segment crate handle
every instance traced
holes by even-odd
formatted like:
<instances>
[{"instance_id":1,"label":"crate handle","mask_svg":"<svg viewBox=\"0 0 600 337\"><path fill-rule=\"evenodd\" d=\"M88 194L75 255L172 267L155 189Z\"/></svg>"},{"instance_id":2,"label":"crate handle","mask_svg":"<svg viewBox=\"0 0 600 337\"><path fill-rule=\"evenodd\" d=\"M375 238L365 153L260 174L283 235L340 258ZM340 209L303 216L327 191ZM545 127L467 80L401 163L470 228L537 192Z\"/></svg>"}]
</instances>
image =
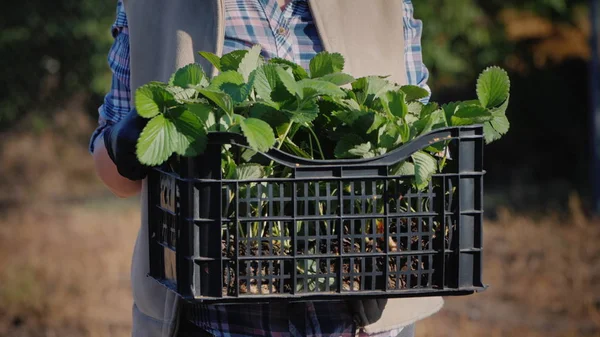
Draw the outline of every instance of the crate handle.
<instances>
[{"instance_id":1,"label":"crate handle","mask_svg":"<svg viewBox=\"0 0 600 337\"><path fill-rule=\"evenodd\" d=\"M277 149L272 149L267 152L261 152L262 155L280 164L291 168L308 167L325 167L332 166L355 167L377 167L395 164L404 160L414 153L428 146L442 141L455 139L463 137L465 131L473 137L478 138L483 137L483 127L480 125L470 125L472 126L449 127L437 129L419 137L408 143L385 154L371 158L352 159L314 160L299 157L282 151ZM225 132L213 132L209 134L209 142L215 144L232 144L243 148L250 149L243 135L235 133Z\"/></svg>"}]
</instances>

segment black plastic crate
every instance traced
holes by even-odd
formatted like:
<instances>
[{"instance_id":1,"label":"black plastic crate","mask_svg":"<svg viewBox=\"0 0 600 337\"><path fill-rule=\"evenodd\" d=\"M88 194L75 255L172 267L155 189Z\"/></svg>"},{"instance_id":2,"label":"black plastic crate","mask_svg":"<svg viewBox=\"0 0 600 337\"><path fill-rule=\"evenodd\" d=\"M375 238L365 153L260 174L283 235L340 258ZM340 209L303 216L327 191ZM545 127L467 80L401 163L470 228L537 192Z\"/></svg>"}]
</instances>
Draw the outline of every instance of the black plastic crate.
<instances>
[{"instance_id":1,"label":"black plastic crate","mask_svg":"<svg viewBox=\"0 0 600 337\"><path fill-rule=\"evenodd\" d=\"M480 125L437 130L385 155L370 159L314 161L297 158L276 150L257 155L273 161L290 173L292 178L271 178L255 180L222 180L221 159L222 146L228 145L235 154L246 149L242 136L222 133L211 134L206 153L196 158L176 158L167 168L155 169L149 176L150 275L188 301L217 301L221 303L246 301L297 300L317 300L356 297L397 297L468 294L486 289L482 282L483 158L483 129ZM453 157L442 174L435 174L425 189L418 191L408 182L411 177L390 175L390 169L413 153L441 141L447 142Z\"/></svg>"}]
</instances>

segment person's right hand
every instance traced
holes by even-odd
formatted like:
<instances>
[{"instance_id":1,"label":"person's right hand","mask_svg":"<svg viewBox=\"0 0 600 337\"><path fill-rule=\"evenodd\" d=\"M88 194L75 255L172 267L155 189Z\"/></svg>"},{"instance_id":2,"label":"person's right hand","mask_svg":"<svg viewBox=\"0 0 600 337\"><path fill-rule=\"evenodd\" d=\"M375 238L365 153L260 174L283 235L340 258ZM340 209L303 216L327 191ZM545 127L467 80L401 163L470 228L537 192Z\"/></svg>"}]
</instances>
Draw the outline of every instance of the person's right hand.
<instances>
[{"instance_id":1,"label":"person's right hand","mask_svg":"<svg viewBox=\"0 0 600 337\"><path fill-rule=\"evenodd\" d=\"M141 180L145 178L150 168L140 163L136 154L136 147L137 141L144 127L146 126L148 119L139 116L134 108L122 119L117 123L110 126L103 132L104 143L109 156L116 166L120 175L131 180Z\"/></svg>"}]
</instances>

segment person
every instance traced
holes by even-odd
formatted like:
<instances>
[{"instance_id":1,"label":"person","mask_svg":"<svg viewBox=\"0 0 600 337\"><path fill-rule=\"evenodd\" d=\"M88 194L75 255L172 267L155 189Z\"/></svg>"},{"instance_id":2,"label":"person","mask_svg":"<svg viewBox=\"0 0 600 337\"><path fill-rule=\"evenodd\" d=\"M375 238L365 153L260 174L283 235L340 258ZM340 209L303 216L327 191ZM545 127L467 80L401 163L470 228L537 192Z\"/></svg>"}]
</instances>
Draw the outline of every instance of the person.
<instances>
[{"instance_id":1,"label":"person","mask_svg":"<svg viewBox=\"0 0 600 337\"><path fill-rule=\"evenodd\" d=\"M356 307L342 301L232 305L212 305L190 306L181 302L174 294L147 277L149 266L145 176L149 169L138 162L135 156L135 143L146 122L135 113L134 102L135 88L154 80L166 82L176 69L192 62L200 63L208 74L216 74L215 68L198 56L198 51L207 51L221 55L237 49L248 49L258 43L262 48L262 56L266 59L277 57L291 60L307 68L312 57L320 51L340 52L346 59L346 72L356 77L381 74L400 84L415 84L427 89L428 72L421 55L421 22L414 18L411 0L213 0L118 0L117 15L112 28L114 43L109 53L109 65L113 72L112 87L99 110L99 125L91 137L90 148L99 177L115 195L125 198L141 193L142 221L135 247L132 264L133 316L133 337L213 336L354 336L358 334L373 336L414 336L414 322L438 312L444 301L437 297L376 301L362 307L358 314Z\"/></svg>"}]
</instances>

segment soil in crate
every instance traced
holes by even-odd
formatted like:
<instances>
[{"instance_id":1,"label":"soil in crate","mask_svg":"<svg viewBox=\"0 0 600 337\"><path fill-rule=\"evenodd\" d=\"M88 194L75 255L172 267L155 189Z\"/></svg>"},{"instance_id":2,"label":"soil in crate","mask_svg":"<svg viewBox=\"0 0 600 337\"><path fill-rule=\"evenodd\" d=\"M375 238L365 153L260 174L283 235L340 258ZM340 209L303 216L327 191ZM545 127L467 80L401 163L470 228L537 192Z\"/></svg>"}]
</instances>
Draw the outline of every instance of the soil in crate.
<instances>
[{"instance_id":1,"label":"soil in crate","mask_svg":"<svg viewBox=\"0 0 600 337\"><path fill-rule=\"evenodd\" d=\"M341 267L341 291L346 292L362 290L378 290L387 289L402 289L426 287L430 278L420 276L432 269L431 258L424 258L423 252L432 250L433 242L441 233L440 223L434 222L431 229L426 221L403 219L398 226L394 224L390 225L387 241L387 248L383 233L362 236L351 232L350 228L344 225L341 246L338 238L301 240L302 244L298 244L298 238L294 251L290 240L284 240L280 237L274 238L266 234L262 237L244 238L236 243L234 235L222 240L222 254L228 261L224 277L223 296L273 294L291 293L296 286L296 293L335 292L338 288L339 271ZM385 248L389 252L414 252L414 255L402 256L386 256ZM443 233L444 243L448 248L450 239L448 229ZM360 254L360 257L345 258L343 254ZM296 269L296 280L292 279L292 269ZM295 259L281 259L281 257L294 255ZM264 259L252 260L252 256L260 256ZM383 273L386 269L388 276L386 281ZM244 256L244 261L235 259ZM273 259L264 260L267 256ZM340 255L340 245L343 251ZM235 273L239 267L239 274Z\"/></svg>"}]
</instances>

